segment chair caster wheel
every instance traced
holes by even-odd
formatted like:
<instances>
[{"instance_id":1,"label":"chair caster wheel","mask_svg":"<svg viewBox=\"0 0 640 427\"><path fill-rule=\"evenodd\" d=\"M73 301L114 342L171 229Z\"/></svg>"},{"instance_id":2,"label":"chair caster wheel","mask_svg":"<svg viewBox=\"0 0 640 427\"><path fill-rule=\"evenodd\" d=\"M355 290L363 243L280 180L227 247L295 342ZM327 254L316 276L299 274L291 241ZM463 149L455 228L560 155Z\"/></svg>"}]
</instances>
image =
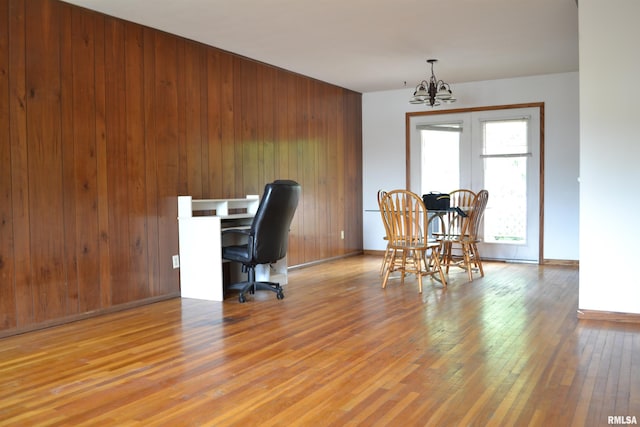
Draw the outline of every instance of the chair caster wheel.
<instances>
[{"instance_id":1,"label":"chair caster wheel","mask_svg":"<svg viewBox=\"0 0 640 427\"><path fill-rule=\"evenodd\" d=\"M284 299L284 293L282 291L278 291L280 292L277 292L277 299L280 300Z\"/></svg>"},{"instance_id":2,"label":"chair caster wheel","mask_svg":"<svg viewBox=\"0 0 640 427\"><path fill-rule=\"evenodd\" d=\"M246 301L246 296L245 298L244 294L240 294L239 297L239 302L241 303L245 303Z\"/></svg>"}]
</instances>

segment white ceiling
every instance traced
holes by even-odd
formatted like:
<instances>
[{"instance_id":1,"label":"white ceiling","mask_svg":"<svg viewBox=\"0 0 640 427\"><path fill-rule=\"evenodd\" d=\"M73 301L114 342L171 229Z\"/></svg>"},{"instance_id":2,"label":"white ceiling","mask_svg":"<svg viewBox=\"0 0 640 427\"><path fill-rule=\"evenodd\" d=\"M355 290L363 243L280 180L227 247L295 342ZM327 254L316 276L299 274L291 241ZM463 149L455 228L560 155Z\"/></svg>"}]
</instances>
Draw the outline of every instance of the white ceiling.
<instances>
[{"instance_id":1,"label":"white ceiling","mask_svg":"<svg viewBox=\"0 0 640 427\"><path fill-rule=\"evenodd\" d=\"M452 84L464 82L578 71L578 8L576 0L199 0L65 0L71 3L175 34L362 93L414 86L430 74L426 59L435 58L439 60L435 67L435 76Z\"/></svg>"}]
</instances>

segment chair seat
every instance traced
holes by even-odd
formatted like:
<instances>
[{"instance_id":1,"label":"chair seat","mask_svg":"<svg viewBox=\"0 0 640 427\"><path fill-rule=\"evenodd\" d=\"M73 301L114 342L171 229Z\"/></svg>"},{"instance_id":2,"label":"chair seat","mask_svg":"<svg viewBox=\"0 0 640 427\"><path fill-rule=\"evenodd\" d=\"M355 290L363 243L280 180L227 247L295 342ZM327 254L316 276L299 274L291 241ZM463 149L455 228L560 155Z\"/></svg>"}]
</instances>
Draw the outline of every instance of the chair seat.
<instances>
[{"instance_id":1,"label":"chair seat","mask_svg":"<svg viewBox=\"0 0 640 427\"><path fill-rule=\"evenodd\" d=\"M391 243L389 247L400 250L421 250L433 248L441 246L441 242L437 240L431 240L431 239L425 242L401 242Z\"/></svg>"},{"instance_id":2,"label":"chair seat","mask_svg":"<svg viewBox=\"0 0 640 427\"><path fill-rule=\"evenodd\" d=\"M438 241L449 241L458 242L462 241L471 243L474 242L479 242L479 239L471 237L467 235L451 234L453 235L443 235L439 237L438 236Z\"/></svg>"},{"instance_id":3,"label":"chair seat","mask_svg":"<svg viewBox=\"0 0 640 427\"><path fill-rule=\"evenodd\" d=\"M222 248L222 255L224 259L225 259L242 263L248 263L251 259L251 255L248 250L248 245L238 245L226 246Z\"/></svg>"}]
</instances>

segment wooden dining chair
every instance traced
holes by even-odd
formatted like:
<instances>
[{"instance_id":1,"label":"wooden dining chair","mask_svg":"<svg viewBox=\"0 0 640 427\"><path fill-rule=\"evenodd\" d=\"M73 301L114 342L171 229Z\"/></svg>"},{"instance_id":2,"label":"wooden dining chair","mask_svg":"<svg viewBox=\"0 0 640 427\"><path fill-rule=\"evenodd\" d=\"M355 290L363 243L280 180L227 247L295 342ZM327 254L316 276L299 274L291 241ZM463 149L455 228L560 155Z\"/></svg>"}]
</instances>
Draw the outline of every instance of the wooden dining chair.
<instances>
[{"instance_id":1,"label":"wooden dining chair","mask_svg":"<svg viewBox=\"0 0 640 427\"><path fill-rule=\"evenodd\" d=\"M423 291L422 280L423 275L430 275L433 279L437 275L442 284L446 287L446 279L443 272L440 260L440 252L441 242L434 240L429 240L427 236L428 214L421 197L414 193L406 190L393 190L384 195L381 201L381 210L388 220L389 232L389 247L390 251L389 264L384 274L382 289L386 287L391 272L399 271L402 285L406 274L415 274L418 280L419 292Z\"/></svg>"},{"instance_id":2,"label":"wooden dining chair","mask_svg":"<svg viewBox=\"0 0 640 427\"><path fill-rule=\"evenodd\" d=\"M481 190L475 197L467 214L461 222L461 227L459 233L452 233L447 235L442 239L443 249L443 264L448 275L451 266L456 266L462 268L467 271L469 281L473 281L473 273L474 269L479 271L482 278L484 274L482 263L477 244L481 241L480 232L480 227L484 214L488 200L489 194L487 190ZM459 249L459 253L453 252Z\"/></svg>"},{"instance_id":3,"label":"wooden dining chair","mask_svg":"<svg viewBox=\"0 0 640 427\"><path fill-rule=\"evenodd\" d=\"M458 189L449 193L449 208L447 213L441 214L439 216L438 226L434 228L432 235L437 239L445 239L446 236L459 235L464 226L464 221L468 218L464 215L460 215L460 211L465 212L470 210L477 194L471 190L465 189ZM446 248L443 247L443 255Z\"/></svg>"},{"instance_id":4,"label":"wooden dining chair","mask_svg":"<svg viewBox=\"0 0 640 427\"><path fill-rule=\"evenodd\" d=\"M389 226L389 222L382 207L382 199L386 196L387 192L382 189L378 191L377 200L385 232L384 240L386 241L386 246L381 265L380 270L380 275L384 275L388 266L390 262L390 256L392 252L389 245L390 235Z\"/></svg>"},{"instance_id":5,"label":"wooden dining chair","mask_svg":"<svg viewBox=\"0 0 640 427\"><path fill-rule=\"evenodd\" d=\"M471 209L476 198L476 194L474 191L466 189L458 189L449 193L450 197L450 208L459 208L463 212L467 212ZM460 235L465 226L465 222L468 218L468 216L464 216L460 214L460 211L453 209L448 213L447 224L448 229L446 234L451 235Z\"/></svg>"},{"instance_id":6,"label":"wooden dining chair","mask_svg":"<svg viewBox=\"0 0 640 427\"><path fill-rule=\"evenodd\" d=\"M465 226L465 222L468 218L467 214L470 210L475 200L476 194L474 191L467 189L457 189L449 193L450 201L450 209L447 214L442 216L440 223L441 224L438 231L434 233L435 237L439 239L447 240L452 236L459 236ZM443 256L446 255L446 250L452 246L443 245Z\"/></svg>"}]
</instances>

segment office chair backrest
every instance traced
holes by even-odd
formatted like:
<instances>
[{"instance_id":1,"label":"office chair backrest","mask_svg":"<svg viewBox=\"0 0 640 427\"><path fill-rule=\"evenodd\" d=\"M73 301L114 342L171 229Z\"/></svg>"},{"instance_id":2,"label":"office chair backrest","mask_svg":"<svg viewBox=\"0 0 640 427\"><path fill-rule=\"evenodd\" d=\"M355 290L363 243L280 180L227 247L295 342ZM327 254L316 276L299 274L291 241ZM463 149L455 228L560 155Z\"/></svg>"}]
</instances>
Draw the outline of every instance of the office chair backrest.
<instances>
[{"instance_id":1,"label":"office chair backrest","mask_svg":"<svg viewBox=\"0 0 640 427\"><path fill-rule=\"evenodd\" d=\"M299 201L301 188L297 182L289 180L278 180L266 185L264 192L250 230L250 235L253 240L253 252L252 256L256 264L274 263L285 256L287 251L289 229Z\"/></svg>"}]
</instances>

